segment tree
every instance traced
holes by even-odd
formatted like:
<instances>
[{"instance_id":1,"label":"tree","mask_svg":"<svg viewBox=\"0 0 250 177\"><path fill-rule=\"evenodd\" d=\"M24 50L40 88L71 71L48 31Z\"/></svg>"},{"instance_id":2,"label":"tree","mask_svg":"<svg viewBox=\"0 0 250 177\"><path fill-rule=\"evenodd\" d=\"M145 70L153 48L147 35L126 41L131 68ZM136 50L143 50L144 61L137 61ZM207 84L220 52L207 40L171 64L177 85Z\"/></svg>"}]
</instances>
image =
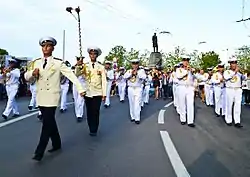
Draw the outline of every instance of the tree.
<instances>
[{"instance_id":1,"label":"tree","mask_svg":"<svg viewBox=\"0 0 250 177\"><path fill-rule=\"evenodd\" d=\"M127 52L125 59L126 57L126 60L124 64L124 65L126 69L130 69L131 68L131 64L130 61L134 59L139 59L139 51L136 50L132 48L131 49L129 52Z\"/></svg>"},{"instance_id":2,"label":"tree","mask_svg":"<svg viewBox=\"0 0 250 177\"><path fill-rule=\"evenodd\" d=\"M163 59L163 66L165 69L169 68L173 68L174 66L174 65L178 64L181 60L181 55L184 55L185 53L185 49L180 47L181 46L176 46L178 47L175 47L174 51L170 52L166 54L163 53L162 57Z\"/></svg>"},{"instance_id":3,"label":"tree","mask_svg":"<svg viewBox=\"0 0 250 177\"><path fill-rule=\"evenodd\" d=\"M250 46L243 46L237 50L236 55L236 56L238 60L239 67L244 70L250 72Z\"/></svg>"},{"instance_id":4,"label":"tree","mask_svg":"<svg viewBox=\"0 0 250 177\"><path fill-rule=\"evenodd\" d=\"M201 60L200 67L205 70L207 70L207 68L214 67L215 67L221 62L219 58L219 55L213 51L209 51L211 52L202 53L201 56Z\"/></svg>"},{"instance_id":5,"label":"tree","mask_svg":"<svg viewBox=\"0 0 250 177\"><path fill-rule=\"evenodd\" d=\"M8 50L3 49L0 48L0 55L7 55L10 54L6 51Z\"/></svg>"},{"instance_id":6,"label":"tree","mask_svg":"<svg viewBox=\"0 0 250 177\"><path fill-rule=\"evenodd\" d=\"M150 55L150 51L146 49L142 54L141 53L139 57L141 64L141 65L146 66L148 66L149 62Z\"/></svg>"},{"instance_id":7,"label":"tree","mask_svg":"<svg viewBox=\"0 0 250 177\"><path fill-rule=\"evenodd\" d=\"M190 63L191 67L194 68L201 68L201 62L202 62L200 57L199 56L198 50L194 50L193 52L189 54L190 58L191 58Z\"/></svg>"},{"instance_id":8,"label":"tree","mask_svg":"<svg viewBox=\"0 0 250 177\"><path fill-rule=\"evenodd\" d=\"M125 48L123 46L119 45L118 45L114 47L113 47L109 53L105 58L105 60L112 61L113 61L114 58L118 58L117 59L118 66L123 66L125 61L126 56L126 52L127 53Z\"/></svg>"}]
</instances>

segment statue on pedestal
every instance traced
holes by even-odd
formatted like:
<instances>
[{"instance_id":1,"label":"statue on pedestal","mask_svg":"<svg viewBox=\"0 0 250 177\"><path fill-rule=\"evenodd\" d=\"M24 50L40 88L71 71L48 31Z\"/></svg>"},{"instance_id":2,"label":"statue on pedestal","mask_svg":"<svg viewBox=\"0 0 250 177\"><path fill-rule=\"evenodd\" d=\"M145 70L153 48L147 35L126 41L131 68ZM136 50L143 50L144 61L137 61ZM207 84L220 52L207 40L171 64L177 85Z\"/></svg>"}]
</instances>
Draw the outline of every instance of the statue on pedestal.
<instances>
[{"instance_id":1,"label":"statue on pedestal","mask_svg":"<svg viewBox=\"0 0 250 177\"><path fill-rule=\"evenodd\" d=\"M162 55L159 51L158 53L158 41L156 33L154 33L154 35L152 37L153 48L153 52L150 55L149 63L148 67L151 68L161 68L162 66Z\"/></svg>"},{"instance_id":2,"label":"statue on pedestal","mask_svg":"<svg viewBox=\"0 0 250 177\"><path fill-rule=\"evenodd\" d=\"M158 52L158 41L156 33L155 32L153 36L152 36L153 50L154 52Z\"/></svg>"}]
</instances>

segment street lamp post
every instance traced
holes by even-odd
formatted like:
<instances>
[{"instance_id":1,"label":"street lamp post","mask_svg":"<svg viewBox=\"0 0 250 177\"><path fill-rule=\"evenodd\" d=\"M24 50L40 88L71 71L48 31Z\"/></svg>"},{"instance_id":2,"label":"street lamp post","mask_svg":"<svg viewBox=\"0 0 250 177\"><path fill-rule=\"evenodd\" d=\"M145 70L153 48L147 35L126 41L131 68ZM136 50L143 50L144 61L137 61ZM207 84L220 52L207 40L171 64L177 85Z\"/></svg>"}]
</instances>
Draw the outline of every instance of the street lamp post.
<instances>
[{"instance_id":1,"label":"street lamp post","mask_svg":"<svg viewBox=\"0 0 250 177\"><path fill-rule=\"evenodd\" d=\"M66 10L68 12L76 19L78 23L78 27L79 41L79 49L81 59L82 57L82 43L81 36L82 38L81 33L80 18L80 11L81 11L79 6L76 8L75 9L71 7L67 7ZM74 9L77 14L77 16L74 15L72 11L73 11Z\"/></svg>"}]
</instances>

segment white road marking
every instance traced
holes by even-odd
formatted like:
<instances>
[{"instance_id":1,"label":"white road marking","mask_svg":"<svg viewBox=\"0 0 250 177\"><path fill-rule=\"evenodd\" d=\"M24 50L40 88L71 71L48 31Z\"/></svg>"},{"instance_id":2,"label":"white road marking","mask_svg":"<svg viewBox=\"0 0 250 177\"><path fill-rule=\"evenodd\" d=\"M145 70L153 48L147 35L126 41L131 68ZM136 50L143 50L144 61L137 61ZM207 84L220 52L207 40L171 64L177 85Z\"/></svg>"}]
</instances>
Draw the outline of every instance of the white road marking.
<instances>
[{"instance_id":1,"label":"white road marking","mask_svg":"<svg viewBox=\"0 0 250 177\"><path fill-rule=\"evenodd\" d=\"M169 103L164 106L166 108L172 105L173 103L173 101Z\"/></svg>"},{"instance_id":2,"label":"white road marking","mask_svg":"<svg viewBox=\"0 0 250 177\"><path fill-rule=\"evenodd\" d=\"M160 131L160 133L165 149L167 154L169 158L173 168L177 176L178 177L190 177L190 175L187 170L182 161L171 139L167 131Z\"/></svg>"},{"instance_id":3,"label":"white road marking","mask_svg":"<svg viewBox=\"0 0 250 177\"><path fill-rule=\"evenodd\" d=\"M38 114L39 111L34 111L34 112L26 114L17 118L12 119L8 121L0 123L0 128L8 125L22 120L32 116ZM70 103L66 103L66 105L70 105L74 103L75 102L68 102Z\"/></svg>"},{"instance_id":4,"label":"white road marking","mask_svg":"<svg viewBox=\"0 0 250 177\"><path fill-rule=\"evenodd\" d=\"M158 124L164 124L164 116L165 110L160 110L159 114L158 115Z\"/></svg>"}]
</instances>

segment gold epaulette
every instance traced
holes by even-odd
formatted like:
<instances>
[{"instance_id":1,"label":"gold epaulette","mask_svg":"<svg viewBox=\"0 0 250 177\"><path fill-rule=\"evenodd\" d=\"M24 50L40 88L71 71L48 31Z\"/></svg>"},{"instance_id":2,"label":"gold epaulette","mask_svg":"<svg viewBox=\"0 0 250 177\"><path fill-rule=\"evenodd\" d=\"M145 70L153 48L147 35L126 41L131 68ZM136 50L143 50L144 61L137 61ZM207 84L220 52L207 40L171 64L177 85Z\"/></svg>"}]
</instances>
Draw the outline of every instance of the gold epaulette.
<instances>
[{"instance_id":1,"label":"gold epaulette","mask_svg":"<svg viewBox=\"0 0 250 177\"><path fill-rule=\"evenodd\" d=\"M42 58L39 58L35 59L31 61L30 60L27 64L27 71L31 71L34 70L34 66L36 61L41 59Z\"/></svg>"}]
</instances>

